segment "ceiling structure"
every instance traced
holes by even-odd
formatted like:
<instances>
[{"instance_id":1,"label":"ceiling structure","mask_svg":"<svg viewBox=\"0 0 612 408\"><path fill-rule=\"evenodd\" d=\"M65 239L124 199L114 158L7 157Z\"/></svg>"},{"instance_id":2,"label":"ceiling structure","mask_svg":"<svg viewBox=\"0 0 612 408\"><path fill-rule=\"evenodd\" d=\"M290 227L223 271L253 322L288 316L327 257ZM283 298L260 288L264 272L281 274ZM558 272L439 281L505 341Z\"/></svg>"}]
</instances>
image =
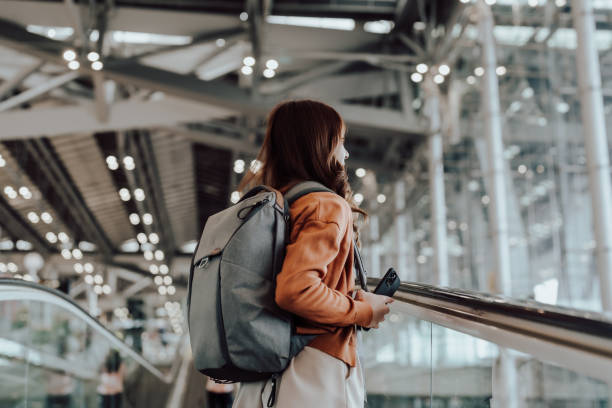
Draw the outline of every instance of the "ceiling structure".
<instances>
[{"instance_id":1,"label":"ceiling structure","mask_svg":"<svg viewBox=\"0 0 612 408\"><path fill-rule=\"evenodd\" d=\"M1 253L18 263L32 249L44 255L50 276L77 276L86 262L125 281L119 286L124 297L140 293L157 294L152 274L172 277L172 283L156 286L183 288L190 254L207 216L226 207L241 175L232 170L237 159L249 163L254 159L265 132L265 116L276 103L287 98L311 97L333 104L348 124L347 148L351 152L350 171L362 167L373 171L381 185L419 166L417 156L427 133L418 83L409 79L418 63L451 65L459 86L448 80L440 85L446 94L458 93L459 105L448 98L448 109L456 115L460 129L475 126L466 120L478 110L478 89L465 80L478 65L474 16L466 5L456 0L310 1L282 1L118 0L96 1L56 0L39 1L5 0L0 7L0 154L5 164L0 170ZM519 22L512 2L500 0L494 8L500 61L521 61L520 68L510 68L501 80L503 105L509 105L515 94L529 87L538 90L542 61L528 56L555 40L570 24L567 7L546 3ZM542 130L538 123L512 123L514 136L529 138ZM598 10L598 28L612 32L612 9ZM568 86L559 90L559 99L571 106L576 87ZM612 51L602 54L602 67L612 64ZM542 32L542 20L555 29ZM602 48L612 46L603 35ZM574 53L560 44L560 52Z\"/></svg>"}]
</instances>

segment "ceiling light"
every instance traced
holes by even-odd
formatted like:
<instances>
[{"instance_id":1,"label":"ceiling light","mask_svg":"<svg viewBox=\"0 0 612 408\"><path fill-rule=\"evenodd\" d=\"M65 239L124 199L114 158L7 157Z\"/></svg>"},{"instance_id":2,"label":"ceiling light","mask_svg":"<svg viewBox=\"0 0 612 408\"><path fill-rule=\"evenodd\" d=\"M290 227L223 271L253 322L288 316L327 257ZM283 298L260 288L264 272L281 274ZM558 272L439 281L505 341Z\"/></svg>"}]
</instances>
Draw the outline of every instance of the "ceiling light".
<instances>
[{"instance_id":1,"label":"ceiling light","mask_svg":"<svg viewBox=\"0 0 612 408\"><path fill-rule=\"evenodd\" d=\"M236 204L240 199L240 194L238 191L234 191L231 193L230 200L233 204Z\"/></svg>"},{"instance_id":2,"label":"ceiling light","mask_svg":"<svg viewBox=\"0 0 612 408\"><path fill-rule=\"evenodd\" d=\"M416 83L420 83L423 79L423 77L421 73L415 72L416 73L412 73L410 78L411 78L412 81Z\"/></svg>"},{"instance_id":3,"label":"ceiling light","mask_svg":"<svg viewBox=\"0 0 612 408\"><path fill-rule=\"evenodd\" d=\"M122 201L129 201L131 197L129 190L126 188L122 188L119 190L119 194Z\"/></svg>"},{"instance_id":4,"label":"ceiling light","mask_svg":"<svg viewBox=\"0 0 612 408\"><path fill-rule=\"evenodd\" d=\"M358 205L362 203L364 199L364 196L360 193L358 193L354 195L354 200Z\"/></svg>"},{"instance_id":5,"label":"ceiling light","mask_svg":"<svg viewBox=\"0 0 612 408\"><path fill-rule=\"evenodd\" d=\"M474 71L474 74L479 77L483 76L485 71L484 68L479 66L480 67L476 67Z\"/></svg>"},{"instance_id":6,"label":"ceiling light","mask_svg":"<svg viewBox=\"0 0 612 408\"><path fill-rule=\"evenodd\" d=\"M263 71L264 78L265 77L269 79L274 77L275 75L275 71L271 69L268 68Z\"/></svg>"},{"instance_id":7,"label":"ceiling light","mask_svg":"<svg viewBox=\"0 0 612 408\"><path fill-rule=\"evenodd\" d=\"M118 169L119 165L116 157L112 155L108 155L110 156L107 156L106 161L107 165L110 170L114 170Z\"/></svg>"},{"instance_id":8,"label":"ceiling light","mask_svg":"<svg viewBox=\"0 0 612 408\"><path fill-rule=\"evenodd\" d=\"M555 0L555 5L558 7L563 7L567 5L567 0Z\"/></svg>"},{"instance_id":9,"label":"ceiling light","mask_svg":"<svg viewBox=\"0 0 612 408\"><path fill-rule=\"evenodd\" d=\"M167 275L168 276L164 276L163 281L165 285L170 285L172 283L172 279L171 276Z\"/></svg>"},{"instance_id":10,"label":"ceiling light","mask_svg":"<svg viewBox=\"0 0 612 408\"><path fill-rule=\"evenodd\" d=\"M156 250L154 254L156 260L160 261L164 260L165 255L164 255L163 251L159 250Z\"/></svg>"},{"instance_id":11,"label":"ceiling light","mask_svg":"<svg viewBox=\"0 0 612 408\"><path fill-rule=\"evenodd\" d=\"M98 53L94 51L92 51L87 54L87 58L90 62L94 62L99 60L100 57Z\"/></svg>"},{"instance_id":12,"label":"ceiling light","mask_svg":"<svg viewBox=\"0 0 612 408\"><path fill-rule=\"evenodd\" d=\"M7 186L4 188L4 192L9 198L13 199L17 197L17 193L12 186Z\"/></svg>"},{"instance_id":13,"label":"ceiling light","mask_svg":"<svg viewBox=\"0 0 612 408\"><path fill-rule=\"evenodd\" d=\"M122 31L117 30L112 32L112 41L121 43L144 44L173 45L186 45L192 42L192 36L159 34L154 33Z\"/></svg>"},{"instance_id":14,"label":"ceiling light","mask_svg":"<svg viewBox=\"0 0 612 408\"><path fill-rule=\"evenodd\" d=\"M224 39L220 38L216 40L216 43L217 47L221 47L225 46L226 42Z\"/></svg>"},{"instance_id":15,"label":"ceiling light","mask_svg":"<svg viewBox=\"0 0 612 408\"><path fill-rule=\"evenodd\" d=\"M0 168L5 167L6 163L6 162L0 155Z\"/></svg>"},{"instance_id":16,"label":"ceiling light","mask_svg":"<svg viewBox=\"0 0 612 408\"><path fill-rule=\"evenodd\" d=\"M101 295L103 293L103 289L102 286L98 285L95 285L94 288L94 292L99 295Z\"/></svg>"},{"instance_id":17,"label":"ceiling light","mask_svg":"<svg viewBox=\"0 0 612 408\"><path fill-rule=\"evenodd\" d=\"M279 64L277 60L273 59L269 59L266 63L266 67L272 70L276 70L279 66Z\"/></svg>"},{"instance_id":18,"label":"ceiling light","mask_svg":"<svg viewBox=\"0 0 612 408\"><path fill-rule=\"evenodd\" d=\"M426 25L424 22L420 21L415 21L413 24L413 29L416 31L421 31L425 30L426 26Z\"/></svg>"},{"instance_id":19,"label":"ceiling light","mask_svg":"<svg viewBox=\"0 0 612 408\"><path fill-rule=\"evenodd\" d=\"M444 81L445 80L443 75L439 74L436 74L433 79L433 81L437 84L442 84Z\"/></svg>"},{"instance_id":20,"label":"ceiling light","mask_svg":"<svg viewBox=\"0 0 612 408\"><path fill-rule=\"evenodd\" d=\"M245 168L245 161L241 159L239 159L234 162L234 172L238 173L236 174L241 174L244 172Z\"/></svg>"},{"instance_id":21,"label":"ceiling light","mask_svg":"<svg viewBox=\"0 0 612 408\"><path fill-rule=\"evenodd\" d=\"M146 234L141 232L137 234L137 239L140 244L143 244L147 242L147 238Z\"/></svg>"},{"instance_id":22,"label":"ceiling light","mask_svg":"<svg viewBox=\"0 0 612 408\"><path fill-rule=\"evenodd\" d=\"M496 69L496 73L498 76L502 76L506 74L507 72L507 70L505 66L498 66Z\"/></svg>"},{"instance_id":23,"label":"ceiling light","mask_svg":"<svg viewBox=\"0 0 612 408\"><path fill-rule=\"evenodd\" d=\"M388 34L395 26L395 22L388 20L379 20L377 21L369 21L364 23L363 27L364 31L371 33L380 34Z\"/></svg>"},{"instance_id":24,"label":"ceiling light","mask_svg":"<svg viewBox=\"0 0 612 408\"><path fill-rule=\"evenodd\" d=\"M72 255L74 258L75 259L82 259L82 253L80 249L76 248L72 250Z\"/></svg>"},{"instance_id":25,"label":"ceiling light","mask_svg":"<svg viewBox=\"0 0 612 408\"><path fill-rule=\"evenodd\" d=\"M254 66L255 62L255 58L251 56L248 56L243 59L243 64L250 67Z\"/></svg>"},{"instance_id":26,"label":"ceiling light","mask_svg":"<svg viewBox=\"0 0 612 408\"><path fill-rule=\"evenodd\" d=\"M72 255L70 250L68 249L62 249L61 254L64 259L69 260L72 258Z\"/></svg>"},{"instance_id":27,"label":"ceiling light","mask_svg":"<svg viewBox=\"0 0 612 408\"><path fill-rule=\"evenodd\" d=\"M102 70L103 66L103 63L100 61L96 61L91 64L91 68L95 71L98 71Z\"/></svg>"},{"instance_id":28,"label":"ceiling light","mask_svg":"<svg viewBox=\"0 0 612 408\"><path fill-rule=\"evenodd\" d=\"M76 52L73 50L69 49L69 50L64 51L63 56L64 60L68 61L72 61L75 60L76 56Z\"/></svg>"},{"instance_id":29,"label":"ceiling light","mask_svg":"<svg viewBox=\"0 0 612 408\"><path fill-rule=\"evenodd\" d=\"M112 290L110 286L111 285L105 284L102 286L103 292L103 293L108 295L109 294L113 291Z\"/></svg>"},{"instance_id":30,"label":"ceiling light","mask_svg":"<svg viewBox=\"0 0 612 408\"><path fill-rule=\"evenodd\" d=\"M140 222L140 217L135 213L131 213L129 216L129 220L132 225L138 225Z\"/></svg>"},{"instance_id":31,"label":"ceiling light","mask_svg":"<svg viewBox=\"0 0 612 408\"><path fill-rule=\"evenodd\" d=\"M159 266L159 272L164 275L167 274L168 274L169 270L168 266L165 264L163 264Z\"/></svg>"},{"instance_id":32,"label":"ceiling light","mask_svg":"<svg viewBox=\"0 0 612 408\"><path fill-rule=\"evenodd\" d=\"M489 5L494 5L496 2L496 0L485 0L485 3Z\"/></svg>"},{"instance_id":33,"label":"ceiling light","mask_svg":"<svg viewBox=\"0 0 612 408\"><path fill-rule=\"evenodd\" d=\"M275 24L297 26L339 30L348 31L353 31L355 28L355 19L346 18L311 17L299 16L288 16L270 15L266 17L266 22L270 24Z\"/></svg>"},{"instance_id":34,"label":"ceiling light","mask_svg":"<svg viewBox=\"0 0 612 408\"><path fill-rule=\"evenodd\" d=\"M83 265L80 263L75 263L74 265L74 269L77 274L82 274L84 270Z\"/></svg>"},{"instance_id":35,"label":"ceiling light","mask_svg":"<svg viewBox=\"0 0 612 408\"><path fill-rule=\"evenodd\" d=\"M489 196L485 195L483 197L482 195L481 201L483 205L488 205L490 203L490 199Z\"/></svg>"},{"instance_id":36,"label":"ceiling light","mask_svg":"<svg viewBox=\"0 0 612 408\"><path fill-rule=\"evenodd\" d=\"M476 82L476 78L472 75L471 75L466 78L466 82L471 85L474 85Z\"/></svg>"},{"instance_id":37,"label":"ceiling light","mask_svg":"<svg viewBox=\"0 0 612 408\"><path fill-rule=\"evenodd\" d=\"M425 74L428 70L428 66L424 63L419 63L416 67L417 72L421 74Z\"/></svg>"},{"instance_id":38,"label":"ceiling light","mask_svg":"<svg viewBox=\"0 0 612 408\"><path fill-rule=\"evenodd\" d=\"M569 104L563 101L561 102L559 102L556 107L558 112L561 113L566 113L568 112L570 108Z\"/></svg>"},{"instance_id":39,"label":"ceiling light","mask_svg":"<svg viewBox=\"0 0 612 408\"><path fill-rule=\"evenodd\" d=\"M144 258L149 261L153 260L154 256L152 251L150 250L145 250L144 253Z\"/></svg>"},{"instance_id":40,"label":"ceiling light","mask_svg":"<svg viewBox=\"0 0 612 408\"><path fill-rule=\"evenodd\" d=\"M247 21L249 16L247 12L241 12L239 16L240 20L244 22Z\"/></svg>"},{"instance_id":41,"label":"ceiling light","mask_svg":"<svg viewBox=\"0 0 612 408\"><path fill-rule=\"evenodd\" d=\"M89 35L89 40L92 42L97 42L99 39L99 30L92 30L90 34Z\"/></svg>"},{"instance_id":42,"label":"ceiling light","mask_svg":"<svg viewBox=\"0 0 612 408\"><path fill-rule=\"evenodd\" d=\"M100 274L96 274L94 277L94 282L99 285L103 283L103 278Z\"/></svg>"},{"instance_id":43,"label":"ceiling light","mask_svg":"<svg viewBox=\"0 0 612 408\"><path fill-rule=\"evenodd\" d=\"M534 96L534 89L528 86L521 92L521 94L524 99L528 99Z\"/></svg>"},{"instance_id":44,"label":"ceiling light","mask_svg":"<svg viewBox=\"0 0 612 408\"><path fill-rule=\"evenodd\" d=\"M44 223L48 224L52 223L53 219L53 218L49 212L44 212L41 214L41 218Z\"/></svg>"},{"instance_id":45,"label":"ceiling light","mask_svg":"<svg viewBox=\"0 0 612 408\"><path fill-rule=\"evenodd\" d=\"M31 223L35 224L39 222L39 216L34 212L29 212L27 215L28 218Z\"/></svg>"},{"instance_id":46,"label":"ceiling light","mask_svg":"<svg viewBox=\"0 0 612 408\"><path fill-rule=\"evenodd\" d=\"M167 293L167 288L164 286L159 286L158 289L158 293L161 295L166 295Z\"/></svg>"},{"instance_id":47,"label":"ceiling light","mask_svg":"<svg viewBox=\"0 0 612 408\"><path fill-rule=\"evenodd\" d=\"M137 201L142 201L145 199L145 195L144 191L140 188L138 188L134 190L134 196Z\"/></svg>"},{"instance_id":48,"label":"ceiling light","mask_svg":"<svg viewBox=\"0 0 612 408\"><path fill-rule=\"evenodd\" d=\"M539 4L539 0L528 0L528 5L531 7L537 7Z\"/></svg>"},{"instance_id":49,"label":"ceiling light","mask_svg":"<svg viewBox=\"0 0 612 408\"><path fill-rule=\"evenodd\" d=\"M386 200L386 196L383 194L379 194L377 197L377 202L381 204L383 204Z\"/></svg>"},{"instance_id":50,"label":"ceiling light","mask_svg":"<svg viewBox=\"0 0 612 408\"><path fill-rule=\"evenodd\" d=\"M445 76L449 74L450 72L450 68L447 64L443 64L438 67L438 72L443 75Z\"/></svg>"},{"instance_id":51,"label":"ceiling light","mask_svg":"<svg viewBox=\"0 0 612 408\"><path fill-rule=\"evenodd\" d=\"M123 163L126 170L134 170L135 166L135 164L134 159L130 156L125 156L123 159Z\"/></svg>"},{"instance_id":52,"label":"ceiling light","mask_svg":"<svg viewBox=\"0 0 612 408\"><path fill-rule=\"evenodd\" d=\"M142 220L145 225L151 225L153 222L153 218L151 214L150 213L146 213L142 215Z\"/></svg>"},{"instance_id":53,"label":"ceiling light","mask_svg":"<svg viewBox=\"0 0 612 408\"><path fill-rule=\"evenodd\" d=\"M69 241L69 237L68 236L65 232L59 232L58 235L58 239L63 243L67 243Z\"/></svg>"},{"instance_id":54,"label":"ceiling light","mask_svg":"<svg viewBox=\"0 0 612 408\"><path fill-rule=\"evenodd\" d=\"M0 273L6 273L8 270L7 265L1 262L0 263Z\"/></svg>"},{"instance_id":55,"label":"ceiling light","mask_svg":"<svg viewBox=\"0 0 612 408\"><path fill-rule=\"evenodd\" d=\"M151 264L149 267L149 272L150 270L151 274L156 275L159 273L159 267L156 265L155 264Z\"/></svg>"},{"instance_id":56,"label":"ceiling light","mask_svg":"<svg viewBox=\"0 0 612 408\"><path fill-rule=\"evenodd\" d=\"M89 263L90 262L84 264L84 268L85 272L89 273L93 273L94 269L94 268L93 264Z\"/></svg>"},{"instance_id":57,"label":"ceiling light","mask_svg":"<svg viewBox=\"0 0 612 408\"><path fill-rule=\"evenodd\" d=\"M163 277L159 276L155 276L154 281L155 284L157 285L161 285L163 282Z\"/></svg>"},{"instance_id":58,"label":"ceiling light","mask_svg":"<svg viewBox=\"0 0 612 408\"><path fill-rule=\"evenodd\" d=\"M93 276L89 275L86 275L84 279L86 283L90 285L94 283L94 281Z\"/></svg>"},{"instance_id":59,"label":"ceiling light","mask_svg":"<svg viewBox=\"0 0 612 408\"><path fill-rule=\"evenodd\" d=\"M173 286L171 285L167 287L167 291L168 295L174 295L176 292L176 288Z\"/></svg>"},{"instance_id":60,"label":"ceiling light","mask_svg":"<svg viewBox=\"0 0 612 408\"><path fill-rule=\"evenodd\" d=\"M153 233L149 234L149 241L153 244L158 244L159 242L159 237L157 233Z\"/></svg>"},{"instance_id":61,"label":"ceiling light","mask_svg":"<svg viewBox=\"0 0 612 408\"><path fill-rule=\"evenodd\" d=\"M357 168L359 169L356 169L355 173L357 177L362 178L366 175L366 170L362 168Z\"/></svg>"},{"instance_id":62,"label":"ceiling light","mask_svg":"<svg viewBox=\"0 0 612 408\"><path fill-rule=\"evenodd\" d=\"M68 64L69 69L74 70L78 70L80 68L80 64L79 61L75 60L71 61Z\"/></svg>"},{"instance_id":63,"label":"ceiling light","mask_svg":"<svg viewBox=\"0 0 612 408\"><path fill-rule=\"evenodd\" d=\"M45 236L48 241L53 244L57 242L57 236L52 232L47 232Z\"/></svg>"},{"instance_id":64,"label":"ceiling light","mask_svg":"<svg viewBox=\"0 0 612 408\"><path fill-rule=\"evenodd\" d=\"M19 188L19 193L22 197L27 198L25 199L31 198L31 194L29 190L26 186L23 186Z\"/></svg>"},{"instance_id":65,"label":"ceiling light","mask_svg":"<svg viewBox=\"0 0 612 408\"><path fill-rule=\"evenodd\" d=\"M253 73L253 69L249 66L244 65L241 69L242 74L247 75L251 75Z\"/></svg>"},{"instance_id":66,"label":"ceiling light","mask_svg":"<svg viewBox=\"0 0 612 408\"><path fill-rule=\"evenodd\" d=\"M23 240L17 240L16 243L16 248L19 250L24 251L28 251L32 249L32 245L30 242Z\"/></svg>"}]
</instances>

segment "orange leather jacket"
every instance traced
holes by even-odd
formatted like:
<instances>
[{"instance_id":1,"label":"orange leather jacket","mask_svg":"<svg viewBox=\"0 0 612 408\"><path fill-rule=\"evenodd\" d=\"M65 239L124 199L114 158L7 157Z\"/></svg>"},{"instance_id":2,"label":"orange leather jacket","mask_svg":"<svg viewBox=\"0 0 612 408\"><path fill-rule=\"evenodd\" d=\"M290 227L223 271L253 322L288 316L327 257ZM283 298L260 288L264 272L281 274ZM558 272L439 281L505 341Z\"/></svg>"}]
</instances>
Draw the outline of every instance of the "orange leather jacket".
<instances>
[{"instance_id":1,"label":"orange leather jacket","mask_svg":"<svg viewBox=\"0 0 612 408\"><path fill-rule=\"evenodd\" d=\"M282 269L277 276L275 299L280 307L298 316L296 323L298 333L319 335L309 345L343 361L352 366L356 365L356 325L367 326L371 321L373 312L371 306L360 298L359 291L353 300L352 295L354 288L352 211L347 201L335 194L327 192L318 192L309 194L295 201L290 208L291 226L290 240L286 247L286 254Z\"/></svg>"}]
</instances>

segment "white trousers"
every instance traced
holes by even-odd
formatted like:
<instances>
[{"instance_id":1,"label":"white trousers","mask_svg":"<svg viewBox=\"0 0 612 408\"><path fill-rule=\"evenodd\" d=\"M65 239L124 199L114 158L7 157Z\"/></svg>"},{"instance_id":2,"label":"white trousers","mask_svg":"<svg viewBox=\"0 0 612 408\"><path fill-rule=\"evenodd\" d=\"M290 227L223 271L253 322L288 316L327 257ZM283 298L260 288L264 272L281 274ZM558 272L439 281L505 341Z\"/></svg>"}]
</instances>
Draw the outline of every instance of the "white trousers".
<instances>
[{"instance_id":1,"label":"white trousers","mask_svg":"<svg viewBox=\"0 0 612 408\"><path fill-rule=\"evenodd\" d=\"M346 363L312 347L305 347L290 363L288 367L277 381L275 408L364 408L364 382L359 360L356 367L349 367ZM235 401L232 408L266 408L273 388L272 379L241 384Z\"/></svg>"}]
</instances>

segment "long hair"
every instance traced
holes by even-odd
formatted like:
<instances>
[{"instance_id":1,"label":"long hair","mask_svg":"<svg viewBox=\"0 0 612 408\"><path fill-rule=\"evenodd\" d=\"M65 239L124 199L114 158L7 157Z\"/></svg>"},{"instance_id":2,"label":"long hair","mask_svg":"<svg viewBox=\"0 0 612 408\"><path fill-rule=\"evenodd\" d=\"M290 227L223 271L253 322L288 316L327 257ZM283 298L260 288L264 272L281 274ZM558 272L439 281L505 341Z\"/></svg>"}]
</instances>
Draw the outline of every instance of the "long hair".
<instances>
[{"instance_id":1,"label":"long hair","mask_svg":"<svg viewBox=\"0 0 612 408\"><path fill-rule=\"evenodd\" d=\"M317 181L343 197L349 204L353 212L366 216L366 212L360 209L354 201L345 168L334 156L335 149L342 142L346 128L343 120L336 110L321 102L310 100L297 100L279 103L269 114L265 139L257 157L256 165L251 167L240 183L238 190L243 191L247 188L262 184L278 189L299 181ZM353 228L358 239L358 229L354 221Z\"/></svg>"}]
</instances>

